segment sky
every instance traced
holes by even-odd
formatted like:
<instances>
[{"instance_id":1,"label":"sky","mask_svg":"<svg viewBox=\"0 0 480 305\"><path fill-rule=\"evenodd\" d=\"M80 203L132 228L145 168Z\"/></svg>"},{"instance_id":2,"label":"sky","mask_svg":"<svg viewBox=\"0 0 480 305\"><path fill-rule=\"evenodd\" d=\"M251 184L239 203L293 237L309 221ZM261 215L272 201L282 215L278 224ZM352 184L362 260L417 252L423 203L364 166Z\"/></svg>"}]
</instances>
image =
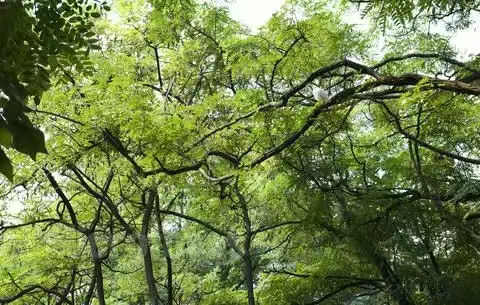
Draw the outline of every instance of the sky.
<instances>
[{"instance_id":1,"label":"sky","mask_svg":"<svg viewBox=\"0 0 480 305\"><path fill-rule=\"evenodd\" d=\"M248 26L254 30L265 23L281 6L286 0L234 0L229 6L233 18ZM466 30L457 33L451 37L452 44L458 49L460 57L471 56L471 55L480 54L480 18L477 18L477 22L473 24L473 26ZM359 17L354 23L362 23Z\"/></svg>"},{"instance_id":2,"label":"sky","mask_svg":"<svg viewBox=\"0 0 480 305\"><path fill-rule=\"evenodd\" d=\"M460 32L452 37L452 44L457 48L458 48L461 56L466 56L480 54L480 23L479 18L476 18L477 21L468 29Z\"/></svg>"},{"instance_id":3,"label":"sky","mask_svg":"<svg viewBox=\"0 0 480 305\"><path fill-rule=\"evenodd\" d=\"M281 6L284 2L284 0L235 0L230 6L232 17L237 20L253 29L255 29L264 24Z\"/></svg>"}]
</instances>

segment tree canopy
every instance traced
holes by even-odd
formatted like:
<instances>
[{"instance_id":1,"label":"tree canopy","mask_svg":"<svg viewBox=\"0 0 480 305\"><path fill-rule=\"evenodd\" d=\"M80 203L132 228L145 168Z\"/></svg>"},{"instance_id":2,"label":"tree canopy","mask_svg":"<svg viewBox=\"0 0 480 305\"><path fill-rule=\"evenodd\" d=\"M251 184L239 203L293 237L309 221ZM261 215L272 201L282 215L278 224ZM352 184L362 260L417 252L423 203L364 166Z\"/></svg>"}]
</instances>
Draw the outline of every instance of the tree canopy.
<instances>
[{"instance_id":1,"label":"tree canopy","mask_svg":"<svg viewBox=\"0 0 480 305\"><path fill-rule=\"evenodd\" d=\"M0 20L9 29L0 35L0 89L3 93L0 132L0 170L6 177L0 187L0 304L241 305L391 304L400 305L477 305L480 301L480 134L479 87L480 63L477 55L461 60L445 34L470 24L480 4L474 1L359 1L289 0L256 32L231 18L227 3L200 1L115 1L111 13L107 2L57 1L8 2L8 18ZM353 11L363 11L372 25L366 32L349 22ZM447 21L442 31L432 32L430 23Z\"/></svg>"}]
</instances>

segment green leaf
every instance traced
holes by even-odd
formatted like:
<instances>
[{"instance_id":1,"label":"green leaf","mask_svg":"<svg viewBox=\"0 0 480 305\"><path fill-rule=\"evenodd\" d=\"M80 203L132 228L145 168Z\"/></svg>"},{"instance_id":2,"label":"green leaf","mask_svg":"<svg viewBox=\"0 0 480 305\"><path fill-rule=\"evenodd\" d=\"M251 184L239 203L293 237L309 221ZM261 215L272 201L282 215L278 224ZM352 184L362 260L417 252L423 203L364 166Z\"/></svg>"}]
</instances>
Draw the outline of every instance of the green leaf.
<instances>
[{"instance_id":1,"label":"green leaf","mask_svg":"<svg viewBox=\"0 0 480 305\"><path fill-rule=\"evenodd\" d=\"M78 23L82 21L82 18L78 16L73 16L75 17L71 17L69 20L70 23Z\"/></svg>"},{"instance_id":2,"label":"green leaf","mask_svg":"<svg viewBox=\"0 0 480 305\"><path fill-rule=\"evenodd\" d=\"M36 153L47 153L44 135L42 131L34 127L28 122L23 122L21 123L17 122L8 126L13 135L13 147L20 152L27 154L34 160L36 159Z\"/></svg>"},{"instance_id":3,"label":"green leaf","mask_svg":"<svg viewBox=\"0 0 480 305\"><path fill-rule=\"evenodd\" d=\"M12 146L13 138L11 133L5 128L0 128L0 145L1 145L8 148Z\"/></svg>"},{"instance_id":4,"label":"green leaf","mask_svg":"<svg viewBox=\"0 0 480 305\"><path fill-rule=\"evenodd\" d=\"M0 173L4 175L6 177L11 181L13 180L13 168L9 159L2 149L0 149Z\"/></svg>"}]
</instances>

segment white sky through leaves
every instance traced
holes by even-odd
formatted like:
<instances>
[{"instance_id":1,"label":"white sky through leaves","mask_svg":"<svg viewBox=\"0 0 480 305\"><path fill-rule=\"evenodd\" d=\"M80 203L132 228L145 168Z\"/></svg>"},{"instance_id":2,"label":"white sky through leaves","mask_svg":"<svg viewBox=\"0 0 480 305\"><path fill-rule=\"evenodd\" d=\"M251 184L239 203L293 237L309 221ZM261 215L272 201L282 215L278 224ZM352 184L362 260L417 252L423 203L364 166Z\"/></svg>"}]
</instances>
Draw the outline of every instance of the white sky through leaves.
<instances>
[{"instance_id":1,"label":"white sky through leaves","mask_svg":"<svg viewBox=\"0 0 480 305\"><path fill-rule=\"evenodd\" d=\"M264 24L272 15L274 13L278 11L284 2L284 0L235 0L229 5L231 12L231 14L234 19L239 21L243 24L248 25L251 29L255 29Z\"/></svg>"},{"instance_id":2,"label":"white sky through leaves","mask_svg":"<svg viewBox=\"0 0 480 305\"><path fill-rule=\"evenodd\" d=\"M280 9L285 0L233 0L229 6L232 17L243 24L248 26L254 31L259 27L268 21L268 20L274 13ZM459 52L459 57L472 56L480 53L480 21L476 21L470 28L451 35L451 43ZM364 23L358 15L358 20L354 20L354 23L360 24Z\"/></svg>"}]
</instances>

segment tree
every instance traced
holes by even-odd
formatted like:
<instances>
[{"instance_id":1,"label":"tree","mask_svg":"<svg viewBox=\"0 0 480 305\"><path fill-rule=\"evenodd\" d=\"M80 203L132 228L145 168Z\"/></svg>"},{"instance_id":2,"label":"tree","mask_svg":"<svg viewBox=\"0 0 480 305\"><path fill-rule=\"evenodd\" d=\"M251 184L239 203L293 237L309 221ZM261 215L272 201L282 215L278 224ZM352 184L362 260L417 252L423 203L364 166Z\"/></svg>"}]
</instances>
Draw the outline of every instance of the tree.
<instances>
[{"instance_id":1,"label":"tree","mask_svg":"<svg viewBox=\"0 0 480 305\"><path fill-rule=\"evenodd\" d=\"M34 162L22 155L13 155L19 168L14 181L17 185L2 184L2 199L22 205L16 212L10 204L2 210L0 257L15 255L15 266L2 261L4 276L0 277L1 304L97 303L102 304L387 304L478 304L479 267L478 167L480 160L477 105L480 89L473 80L480 72L476 57L461 62L443 35L430 33L423 23L401 41L385 35L395 29L365 34L342 22L342 11L322 1L290 1L255 34L229 17L228 9L203 2L123 2L115 3L120 22L104 20L96 25L103 49L88 54L96 73L70 71L71 81L58 83L46 92L37 112L56 113L55 121L39 115L35 120L49 136L46 145L50 153ZM380 58L374 54L375 37L381 37L385 50ZM442 6L429 3L414 9L427 13Z\"/></svg>"}]
</instances>

